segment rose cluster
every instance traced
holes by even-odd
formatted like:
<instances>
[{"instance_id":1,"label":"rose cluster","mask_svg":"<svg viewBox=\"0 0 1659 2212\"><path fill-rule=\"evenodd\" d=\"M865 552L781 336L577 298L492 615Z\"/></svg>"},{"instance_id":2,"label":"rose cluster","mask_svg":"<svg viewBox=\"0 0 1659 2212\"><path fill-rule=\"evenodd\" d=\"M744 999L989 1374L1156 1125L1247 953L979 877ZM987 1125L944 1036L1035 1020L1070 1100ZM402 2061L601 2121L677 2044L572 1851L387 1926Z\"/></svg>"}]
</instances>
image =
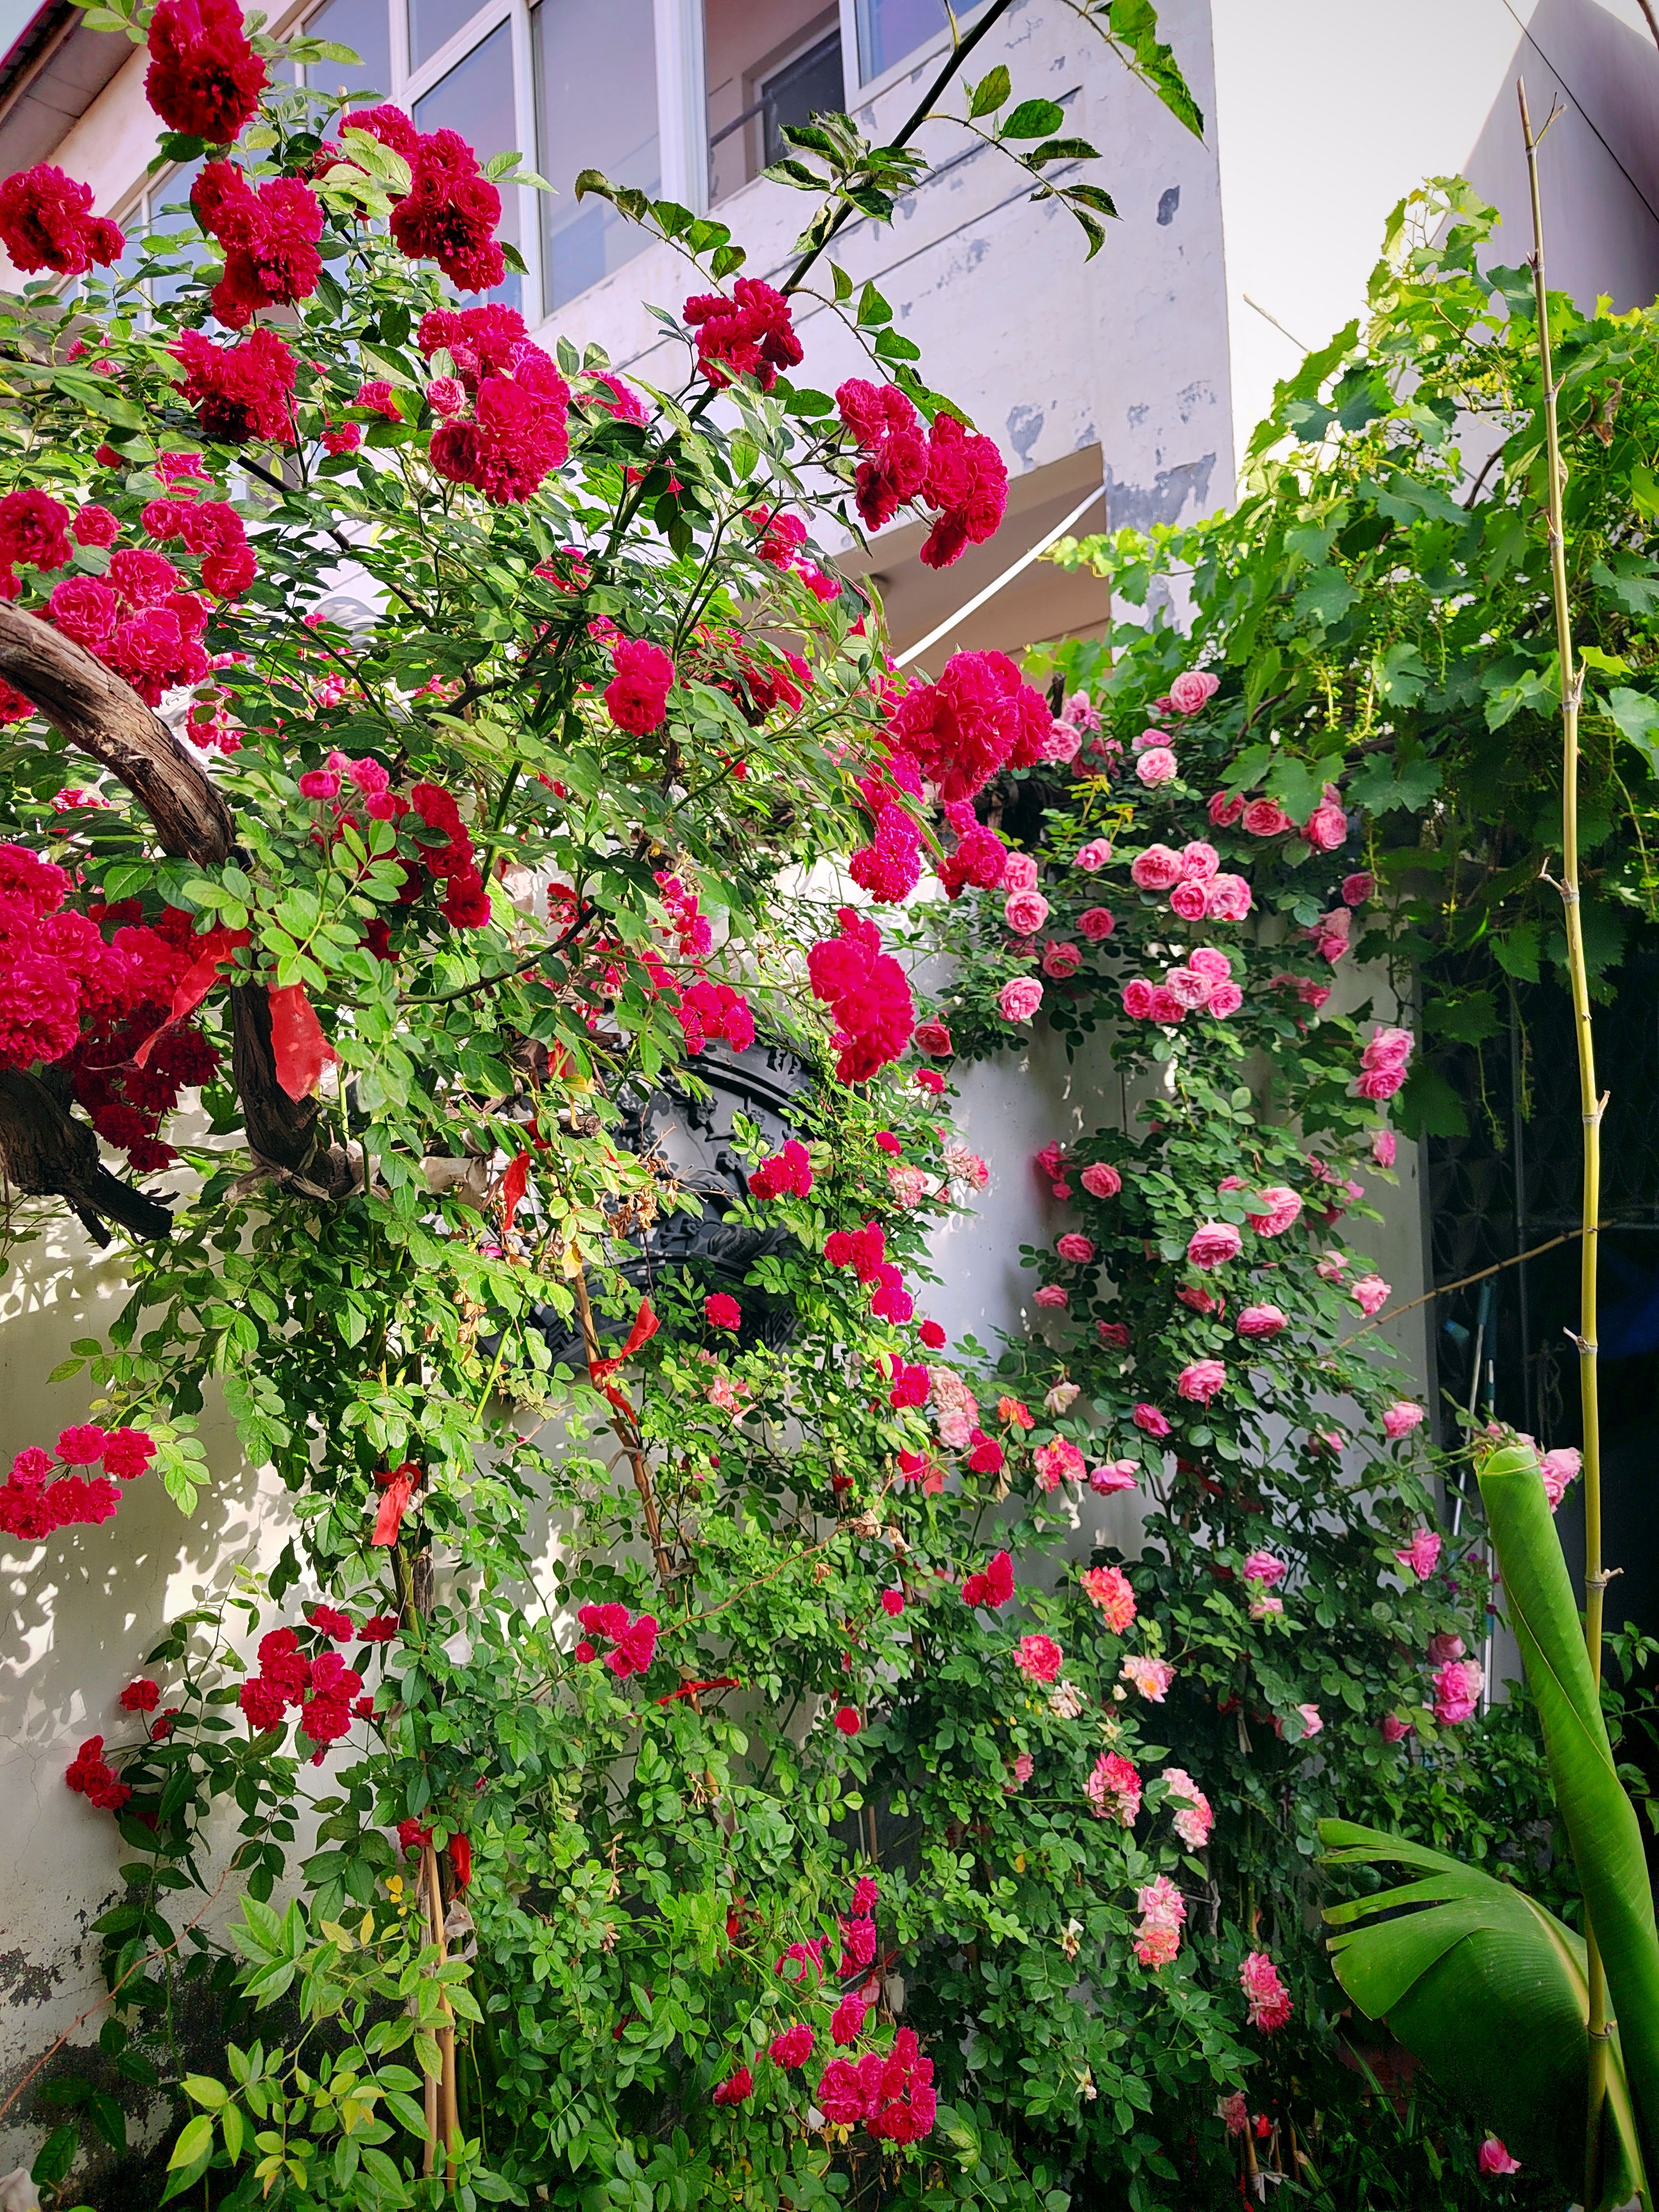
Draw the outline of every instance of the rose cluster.
<instances>
[{"instance_id":1,"label":"rose cluster","mask_svg":"<svg viewBox=\"0 0 1659 2212\"><path fill-rule=\"evenodd\" d=\"M953 563L970 544L983 544L1000 528L1006 507L1006 468L994 440L969 431L955 416L940 410L924 435L913 403L896 387L852 378L837 388L836 397L842 422L852 433L860 455L854 478L856 504L867 529L878 531L892 520L899 507L918 499L936 516L919 557L928 567L940 569Z\"/></svg>"},{"instance_id":2,"label":"rose cluster","mask_svg":"<svg viewBox=\"0 0 1659 2212\"><path fill-rule=\"evenodd\" d=\"M450 481L471 486L494 505L521 503L534 495L547 475L568 459L569 388L550 356L528 339L523 317L511 307L494 304L454 311L433 310L422 318L416 341L426 359L444 352L453 365L453 374L428 386L428 400L445 418L432 434L428 453L434 471Z\"/></svg>"},{"instance_id":3,"label":"rose cluster","mask_svg":"<svg viewBox=\"0 0 1659 2212\"><path fill-rule=\"evenodd\" d=\"M96 1424L81 1424L64 1429L58 1437L56 1457L40 1446L27 1446L15 1455L8 1480L0 1487L0 1532L31 1543L67 1526L99 1524L114 1515L121 1498L118 1484L131 1481L145 1472L157 1449L148 1432L128 1427L106 1431ZM101 1462L106 1473L101 1478L60 1471L89 1468Z\"/></svg>"}]
</instances>

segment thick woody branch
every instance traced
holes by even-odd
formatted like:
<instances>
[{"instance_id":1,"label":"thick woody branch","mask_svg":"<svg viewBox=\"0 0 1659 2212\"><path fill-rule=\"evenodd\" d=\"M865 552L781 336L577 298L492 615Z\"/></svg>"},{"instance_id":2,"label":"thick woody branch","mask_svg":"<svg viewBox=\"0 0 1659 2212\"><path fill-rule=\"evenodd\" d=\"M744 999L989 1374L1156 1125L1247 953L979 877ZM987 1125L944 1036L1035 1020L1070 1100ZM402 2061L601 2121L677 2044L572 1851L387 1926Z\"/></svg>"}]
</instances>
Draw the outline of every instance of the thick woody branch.
<instances>
[{"instance_id":1,"label":"thick woody branch","mask_svg":"<svg viewBox=\"0 0 1659 2212\"><path fill-rule=\"evenodd\" d=\"M93 758L131 791L150 817L158 840L167 853L210 866L228 860L234 846L234 817L198 761L188 756L166 726L123 680L81 647L32 614L0 604L0 677L30 701L72 746Z\"/></svg>"},{"instance_id":2,"label":"thick woody branch","mask_svg":"<svg viewBox=\"0 0 1659 2212\"><path fill-rule=\"evenodd\" d=\"M25 1071L0 1066L0 1175L11 1188L24 1195L60 1197L67 1202L98 1244L106 1247L111 1241L105 1221L114 1220L139 1239L166 1239L173 1225L167 1205L122 1181L101 1164L93 1129L69 1115L44 1080Z\"/></svg>"}]
</instances>

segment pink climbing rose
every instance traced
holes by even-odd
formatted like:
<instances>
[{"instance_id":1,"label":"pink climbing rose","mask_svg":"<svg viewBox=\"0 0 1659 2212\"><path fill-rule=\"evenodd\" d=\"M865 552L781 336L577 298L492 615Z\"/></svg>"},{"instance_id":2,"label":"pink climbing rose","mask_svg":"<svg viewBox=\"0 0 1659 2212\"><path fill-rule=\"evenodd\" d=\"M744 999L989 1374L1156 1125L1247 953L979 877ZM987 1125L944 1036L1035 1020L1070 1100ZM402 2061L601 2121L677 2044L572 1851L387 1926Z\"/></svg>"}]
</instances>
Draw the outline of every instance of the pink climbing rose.
<instances>
[{"instance_id":1,"label":"pink climbing rose","mask_svg":"<svg viewBox=\"0 0 1659 2212\"><path fill-rule=\"evenodd\" d=\"M1442 1547L1442 1538L1438 1534L1423 1526L1414 1530L1408 1547L1395 1553L1396 1559L1420 1581L1425 1581L1432 1576L1437 1565Z\"/></svg>"},{"instance_id":2,"label":"pink climbing rose","mask_svg":"<svg viewBox=\"0 0 1659 2212\"><path fill-rule=\"evenodd\" d=\"M1294 2006L1269 1955L1258 1950L1249 1953L1240 1966L1240 1983L1246 1998L1249 2025L1269 2033L1286 2025L1291 2015Z\"/></svg>"}]
</instances>

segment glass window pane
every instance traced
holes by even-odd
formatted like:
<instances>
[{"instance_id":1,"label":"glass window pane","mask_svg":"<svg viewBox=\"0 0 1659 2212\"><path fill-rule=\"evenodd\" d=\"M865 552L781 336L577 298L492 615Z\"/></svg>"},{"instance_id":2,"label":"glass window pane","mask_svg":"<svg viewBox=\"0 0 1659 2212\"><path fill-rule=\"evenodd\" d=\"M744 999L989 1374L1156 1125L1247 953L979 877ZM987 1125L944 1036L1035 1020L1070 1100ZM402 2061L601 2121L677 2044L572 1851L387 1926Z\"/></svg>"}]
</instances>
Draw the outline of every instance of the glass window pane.
<instances>
[{"instance_id":1,"label":"glass window pane","mask_svg":"<svg viewBox=\"0 0 1659 2212\"><path fill-rule=\"evenodd\" d=\"M949 15L945 0L857 0L860 81L866 84L898 64L949 25Z\"/></svg>"},{"instance_id":2,"label":"glass window pane","mask_svg":"<svg viewBox=\"0 0 1659 2212\"><path fill-rule=\"evenodd\" d=\"M392 77L386 0L325 0L325 4L307 19L303 35L345 46L361 57L358 65L326 62L308 65L307 81L313 88L331 94L349 94L353 99L371 93L387 97Z\"/></svg>"},{"instance_id":3,"label":"glass window pane","mask_svg":"<svg viewBox=\"0 0 1659 2212\"><path fill-rule=\"evenodd\" d=\"M647 236L601 198L574 198L574 179L583 168L596 167L613 181L656 196L661 191L653 0L540 0L532 16L538 107L538 169L556 189L554 197L542 196L545 305L556 309L642 250Z\"/></svg>"},{"instance_id":4,"label":"glass window pane","mask_svg":"<svg viewBox=\"0 0 1659 2212\"><path fill-rule=\"evenodd\" d=\"M500 152L519 150L509 22L502 22L414 106L413 117L418 129L426 134L447 128L459 133L475 150L481 164ZM502 192L502 213L498 235L520 245L518 190L510 186ZM505 283L484 297L514 306L521 305L521 279L509 270Z\"/></svg>"},{"instance_id":5,"label":"glass window pane","mask_svg":"<svg viewBox=\"0 0 1659 2212\"><path fill-rule=\"evenodd\" d=\"M191 189L205 161L205 155L172 170L150 188L149 203L150 212L147 230L155 251L166 252L167 234L187 229L194 231L196 220L188 205ZM185 278L179 276L155 279L149 289L152 301L158 305L176 296L184 288Z\"/></svg>"},{"instance_id":6,"label":"glass window pane","mask_svg":"<svg viewBox=\"0 0 1659 2212\"><path fill-rule=\"evenodd\" d=\"M778 161L787 149L781 135L783 128L804 125L817 112L842 112L846 106L840 33L838 28L763 82L763 90L765 165Z\"/></svg>"},{"instance_id":7,"label":"glass window pane","mask_svg":"<svg viewBox=\"0 0 1659 2212\"><path fill-rule=\"evenodd\" d=\"M462 29L478 10L480 0L408 0L409 11L410 61L411 70L419 68Z\"/></svg>"}]
</instances>

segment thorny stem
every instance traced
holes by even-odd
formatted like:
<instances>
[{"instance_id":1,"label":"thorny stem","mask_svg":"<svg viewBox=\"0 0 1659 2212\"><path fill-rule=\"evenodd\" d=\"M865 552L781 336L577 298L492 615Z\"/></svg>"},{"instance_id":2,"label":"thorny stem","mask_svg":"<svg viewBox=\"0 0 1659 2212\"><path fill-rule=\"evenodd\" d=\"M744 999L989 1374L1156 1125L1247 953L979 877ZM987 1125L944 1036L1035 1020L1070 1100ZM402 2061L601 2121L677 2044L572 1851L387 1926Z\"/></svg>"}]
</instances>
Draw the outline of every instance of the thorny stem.
<instances>
[{"instance_id":1,"label":"thorny stem","mask_svg":"<svg viewBox=\"0 0 1659 2212\"><path fill-rule=\"evenodd\" d=\"M1592 1678L1600 1686L1606 1574L1602 1564L1597 1351L1597 1277L1601 1123L1607 1101L1597 1091L1580 894L1578 837L1579 714L1583 678L1574 662L1565 543L1564 477L1546 284L1537 137L1533 132L1523 82L1516 84L1528 167L1534 240L1533 271L1547 453L1550 574L1557 634L1563 733L1562 803L1563 900L1578 1068L1583 1137L1579 1348L1585 1522L1585 1635ZM1596 1937L1587 1914L1584 1930L1587 1948L1589 2068L1585 2154L1585 2205L1597 2202L1601 2118L1606 2094L1608 2037L1605 1972Z\"/></svg>"}]
</instances>

